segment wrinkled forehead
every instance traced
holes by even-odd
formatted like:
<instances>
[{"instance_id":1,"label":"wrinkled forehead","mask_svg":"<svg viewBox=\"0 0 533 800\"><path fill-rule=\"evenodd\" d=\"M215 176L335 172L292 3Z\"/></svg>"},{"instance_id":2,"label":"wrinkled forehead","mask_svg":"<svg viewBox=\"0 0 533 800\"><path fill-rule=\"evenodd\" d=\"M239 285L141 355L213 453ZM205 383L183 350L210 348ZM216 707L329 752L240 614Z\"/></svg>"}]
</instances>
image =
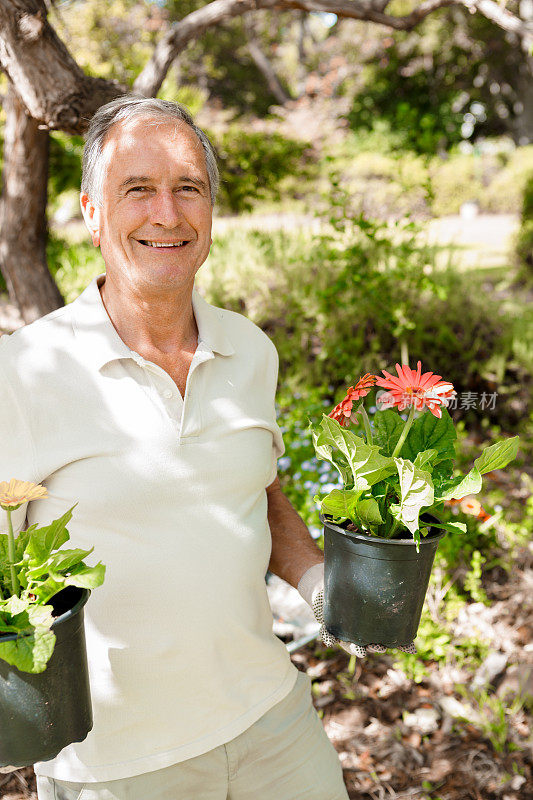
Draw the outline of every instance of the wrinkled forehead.
<instances>
[{"instance_id":1,"label":"wrinkled forehead","mask_svg":"<svg viewBox=\"0 0 533 800\"><path fill-rule=\"evenodd\" d=\"M173 164L191 167L201 173L203 177L208 176L204 149L200 140L191 126L179 119L146 115L116 122L108 131L103 141L101 154L102 164L102 182L134 167L139 168L142 164L146 170L169 167Z\"/></svg>"}]
</instances>

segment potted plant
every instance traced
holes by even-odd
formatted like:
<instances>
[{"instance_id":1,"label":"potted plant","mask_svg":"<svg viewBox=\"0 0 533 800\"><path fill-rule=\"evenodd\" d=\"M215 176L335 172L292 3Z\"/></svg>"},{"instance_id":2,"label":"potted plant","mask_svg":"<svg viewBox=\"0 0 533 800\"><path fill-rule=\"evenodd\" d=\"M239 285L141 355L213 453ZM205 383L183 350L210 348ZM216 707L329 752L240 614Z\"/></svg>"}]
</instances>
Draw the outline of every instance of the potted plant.
<instances>
[{"instance_id":1,"label":"potted plant","mask_svg":"<svg viewBox=\"0 0 533 800\"><path fill-rule=\"evenodd\" d=\"M85 739L92 726L92 712L83 621L83 609L92 589L104 583L105 566L100 563L91 568L82 561L93 550L60 549L70 538L66 526L71 519L74 506L60 518L43 527L33 525L14 536L11 514L24 503L47 497L47 489L40 485L13 479L8 482L0 482L0 505L7 515L7 532L0 535L0 768L17 768L53 758L68 744Z\"/></svg>"},{"instance_id":2,"label":"potted plant","mask_svg":"<svg viewBox=\"0 0 533 800\"><path fill-rule=\"evenodd\" d=\"M327 630L338 639L364 646L375 643L390 647L409 646L416 635L438 541L448 531L458 535L467 529L462 522L441 522L438 516L445 502L480 492L483 474L505 467L518 453L518 437L502 440L484 449L466 476L454 475L456 431L446 406L455 393L452 384L429 372L422 373L420 360L416 371L397 364L397 377L383 370L384 378L366 374L348 390L345 398L311 430L317 457L331 463L339 473L343 486L322 497L316 496L324 529L325 584L324 591L324 620ZM387 390L378 397L372 426L362 401L355 409L353 405L369 393L375 385ZM347 427L361 421L363 431L358 435ZM398 412L406 410L408 414L404 421Z\"/></svg>"}]
</instances>

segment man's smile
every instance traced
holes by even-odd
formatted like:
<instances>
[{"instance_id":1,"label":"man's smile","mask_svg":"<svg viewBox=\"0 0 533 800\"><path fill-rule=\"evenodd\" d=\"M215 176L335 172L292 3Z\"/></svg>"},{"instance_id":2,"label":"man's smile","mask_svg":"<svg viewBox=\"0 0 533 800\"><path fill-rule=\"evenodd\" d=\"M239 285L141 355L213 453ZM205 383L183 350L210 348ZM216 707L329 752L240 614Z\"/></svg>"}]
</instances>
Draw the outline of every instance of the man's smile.
<instances>
[{"instance_id":1,"label":"man's smile","mask_svg":"<svg viewBox=\"0 0 533 800\"><path fill-rule=\"evenodd\" d=\"M144 240L137 240L140 244L154 248L167 248L165 249L173 248L182 247L188 244L189 240L164 241Z\"/></svg>"}]
</instances>

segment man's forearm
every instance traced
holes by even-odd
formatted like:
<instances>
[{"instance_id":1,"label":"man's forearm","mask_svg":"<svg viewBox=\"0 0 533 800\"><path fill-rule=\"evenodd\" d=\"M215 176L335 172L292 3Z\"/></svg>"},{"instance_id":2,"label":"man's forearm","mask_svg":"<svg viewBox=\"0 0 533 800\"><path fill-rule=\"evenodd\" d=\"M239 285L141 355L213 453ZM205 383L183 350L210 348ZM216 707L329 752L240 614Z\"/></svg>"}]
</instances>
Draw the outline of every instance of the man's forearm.
<instances>
[{"instance_id":1,"label":"man's forearm","mask_svg":"<svg viewBox=\"0 0 533 800\"><path fill-rule=\"evenodd\" d=\"M312 566L323 562L323 554L312 538L304 522L282 491L277 478L267 489L268 505L268 518L272 539L272 550L269 568L271 572L283 579L296 588L303 574Z\"/></svg>"}]
</instances>

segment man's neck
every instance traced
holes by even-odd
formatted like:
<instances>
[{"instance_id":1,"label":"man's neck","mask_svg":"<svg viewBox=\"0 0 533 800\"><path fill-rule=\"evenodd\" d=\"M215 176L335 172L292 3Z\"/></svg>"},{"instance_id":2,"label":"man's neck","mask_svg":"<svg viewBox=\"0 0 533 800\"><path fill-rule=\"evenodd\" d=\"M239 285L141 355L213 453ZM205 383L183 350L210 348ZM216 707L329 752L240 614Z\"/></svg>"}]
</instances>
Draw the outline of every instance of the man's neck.
<instances>
[{"instance_id":1,"label":"man's neck","mask_svg":"<svg viewBox=\"0 0 533 800\"><path fill-rule=\"evenodd\" d=\"M168 358L176 354L195 351L198 340L198 330L192 307L192 294L193 284L184 292L172 297L154 294L150 296L140 294L117 287L107 275L99 287L103 303L112 323L120 337L130 349L147 359L157 362L157 356Z\"/></svg>"}]
</instances>

